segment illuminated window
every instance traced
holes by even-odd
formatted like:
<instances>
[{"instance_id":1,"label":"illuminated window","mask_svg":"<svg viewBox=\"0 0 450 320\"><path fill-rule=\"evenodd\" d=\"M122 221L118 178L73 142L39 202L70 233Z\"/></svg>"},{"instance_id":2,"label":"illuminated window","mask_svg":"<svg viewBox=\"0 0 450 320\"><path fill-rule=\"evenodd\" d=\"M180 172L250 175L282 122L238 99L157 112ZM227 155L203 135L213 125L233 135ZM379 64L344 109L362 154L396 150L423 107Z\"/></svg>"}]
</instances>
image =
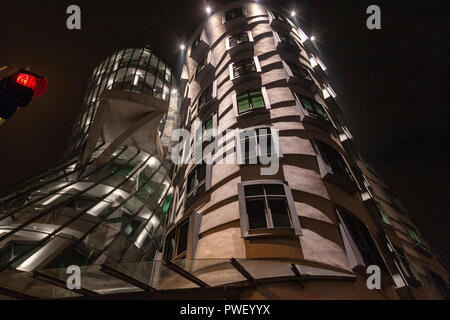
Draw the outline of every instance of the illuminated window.
<instances>
[{"instance_id":1,"label":"illuminated window","mask_svg":"<svg viewBox=\"0 0 450 320\"><path fill-rule=\"evenodd\" d=\"M297 93L295 93L302 106L308 113L308 114L313 116L318 117L324 120L329 121L329 118L327 113L322 105L316 101L312 99L310 99Z\"/></svg>"},{"instance_id":2,"label":"illuminated window","mask_svg":"<svg viewBox=\"0 0 450 320\"><path fill-rule=\"evenodd\" d=\"M381 221L387 224L391 224L387 214L385 213L384 209L380 203L378 202L376 202L376 206L380 215L380 217Z\"/></svg>"},{"instance_id":3,"label":"illuminated window","mask_svg":"<svg viewBox=\"0 0 450 320\"><path fill-rule=\"evenodd\" d=\"M247 111L266 107L264 100L263 95L261 90L254 90L237 96L237 102L238 112L239 114Z\"/></svg>"}]
</instances>

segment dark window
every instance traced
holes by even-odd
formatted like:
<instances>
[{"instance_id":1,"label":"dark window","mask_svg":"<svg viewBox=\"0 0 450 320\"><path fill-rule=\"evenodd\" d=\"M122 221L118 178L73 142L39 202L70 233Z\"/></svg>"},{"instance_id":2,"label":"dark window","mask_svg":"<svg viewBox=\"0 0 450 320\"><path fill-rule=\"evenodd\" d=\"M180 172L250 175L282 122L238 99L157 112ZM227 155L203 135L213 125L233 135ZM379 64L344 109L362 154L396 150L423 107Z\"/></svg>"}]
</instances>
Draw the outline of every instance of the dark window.
<instances>
[{"instance_id":1,"label":"dark window","mask_svg":"<svg viewBox=\"0 0 450 320\"><path fill-rule=\"evenodd\" d=\"M266 107L264 102L263 95L261 90L254 90L237 96L237 104L238 112L239 114L247 111L255 109L264 108Z\"/></svg>"},{"instance_id":2,"label":"dark window","mask_svg":"<svg viewBox=\"0 0 450 320\"><path fill-rule=\"evenodd\" d=\"M348 177L352 179L351 172L341 154L333 148L327 144L317 140L317 144L320 153L323 159L332 169L333 173L339 173L347 175Z\"/></svg>"},{"instance_id":3,"label":"dark window","mask_svg":"<svg viewBox=\"0 0 450 320\"><path fill-rule=\"evenodd\" d=\"M310 82L313 82L313 80L310 74L307 69L296 64L290 63L288 63L288 65L292 72L294 77L302 78L305 79Z\"/></svg>"},{"instance_id":4,"label":"dark window","mask_svg":"<svg viewBox=\"0 0 450 320\"><path fill-rule=\"evenodd\" d=\"M398 265L401 272L405 277L408 281L418 281L418 279L416 279L415 274L404 252L401 248L397 247L395 247L394 256L394 258Z\"/></svg>"},{"instance_id":5,"label":"dark window","mask_svg":"<svg viewBox=\"0 0 450 320\"><path fill-rule=\"evenodd\" d=\"M189 229L189 220L185 220L187 221L183 222L173 230L169 234L166 241L166 246L165 259L173 260L178 259L185 259L186 257L187 246Z\"/></svg>"},{"instance_id":6,"label":"dark window","mask_svg":"<svg viewBox=\"0 0 450 320\"><path fill-rule=\"evenodd\" d=\"M212 99L213 90L213 86L212 84L206 88L202 93L199 98L198 103L198 110L202 110L205 105Z\"/></svg>"},{"instance_id":7,"label":"dark window","mask_svg":"<svg viewBox=\"0 0 450 320\"><path fill-rule=\"evenodd\" d=\"M14 242L7 243L7 245L0 249L0 265L4 264L19 256L21 257L11 265L14 268L18 267L21 264L41 248L40 246L34 249L32 249L35 243L31 242Z\"/></svg>"},{"instance_id":8,"label":"dark window","mask_svg":"<svg viewBox=\"0 0 450 320\"><path fill-rule=\"evenodd\" d=\"M378 265L380 268L385 267L383 261L376 245L370 233L365 225L357 219L351 215L343 213L340 209L340 216L350 236L357 248L362 257L365 266L374 265Z\"/></svg>"},{"instance_id":9,"label":"dark window","mask_svg":"<svg viewBox=\"0 0 450 320\"><path fill-rule=\"evenodd\" d=\"M78 250L72 248L69 251L64 253L55 259L48 265L47 264L46 269L50 269L65 268L72 265L81 266L85 266L90 264L89 258L87 254L83 253Z\"/></svg>"},{"instance_id":10,"label":"dark window","mask_svg":"<svg viewBox=\"0 0 450 320\"><path fill-rule=\"evenodd\" d=\"M264 127L262 128L254 128L246 130L242 130L239 134L239 139L241 154L241 162L243 163L258 164L258 159L262 156L270 157L274 151L274 147L275 147L272 135L271 127Z\"/></svg>"},{"instance_id":11,"label":"dark window","mask_svg":"<svg viewBox=\"0 0 450 320\"><path fill-rule=\"evenodd\" d=\"M199 164L189 173L187 181L186 190L187 200L189 200L198 194L205 191L206 177L207 165L205 164Z\"/></svg>"},{"instance_id":12,"label":"dark window","mask_svg":"<svg viewBox=\"0 0 450 320\"><path fill-rule=\"evenodd\" d=\"M235 35L229 38L229 42L230 48L232 48L242 43L248 42L250 41L249 36L247 32L243 32Z\"/></svg>"},{"instance_id":13,"label":"dark window","mask_svg":"<svg viewBox=\"0 0 450 320\"><path fill-rule=\"evenodd\" d=\"M196 77L198 76L207 64L207 55L196 67L196 74L195 72Z\"/></svg>"},{"instance_id":14,"label":"dark window","mask_svg":"<svg viewBox=\"0 0 450 320\"><path fill-rule=\"evenodd\" d=\"M273 15L276 20L279 20L284 22L288 22L288 20L283 16L277 12L272 12Z\"/></svg>"},{"instance_id":15,"label":"dark window","mask_svg":"<svg viewBox=\"0 0 450 320\"><path fill-rule=\"evenodd\" d=\"M300 48L297 42L290 36L279 34L280 40L281 45L285 48L289 50L299 51L300 49Z\"/></svg>"},{"instance_id":16,"label":"dark window","mask_svg":"<svg viewBox=\"0 0 450 320\"><path fill-rule=\"evenodd\" d=\"M201 41L201 37L202 33L200 31L200 33L195 39L192 44L192 49L193 49L197 48Z\"/></svg>"},{"instance_id":17,"label":"dark window","mask_svg":"<svg viewBox=\"0 0 450 320\"><path fill-rule=\"evenodd\" d=\"M95 206L99 201L100 200L92 198L84 197L76 197L65 203L64 206L72 208L80 211L87 210Z\"/></svg>"},{"instance_id":18,"label":"dark window","mask_svg":"<svg viewBox=\"0 0 450 320\"><path fill-rule=\"evenodd\" d=\"M249 73L256 72L257 70L255 62L253 58L248 59L242 60L233 64L233 72L234 78L236 78Z\"/></svg>"},{"instance_id":19,"label":"dark window","mask_svg":"<svg viewBox=\"0 0 450 320\"><path fill-rule=\"evenodd\" d=\"M430 279L432 282L432 283L436 289L443 299L449 300L450 299L450 295L448 289L448 288L445 282L441 276L431 271L428 271L429 275L430 275Z\"/></svg>"},{"instance_id":20,"label":"dark window","mask_svg":"<svg viewBox=\"0 0 450 320\"><path fill-rule=\"evenodd\" d=\"M244 15L243 10L242 8L237 8L230 10L225 13L225 21L227 22L234 19L245 16Z\"/></svg>"},{"instance_id":21,"label":"dark window","mask_svg":"<svg viewBox=\"0 0 450 320\"><path fill-rule=\"evenodd\" d=\"M245 205L248 218L248 224L249 230L271 228L292 228L289 207L283 184L259 184L257 185L250 185L244 186Z\"/></svg>"},{"instance_id":22,"label":"dark window","mask_svg":"<svg viewBox=\"0 0 450 320\"><path fill-rule=\"evenodd\" d=\"M410 238L413 242L416 248L420 250L422 252L426 254L429 254L429 250L424 243L420 237L419 237L415 228L407 224L403 224L405 225L405 228Z\"/></svg>"},{"instance_id":23,"label":"dark window","mask_svg":"<svg viewBox=\"0 0 450 320\"><path fill-rule=\"evenodd\" d=\"M308 112L309 115L317 117L327 121L329 121L329 118L323 106L319 103L312 99L307 98L296 93L297 96L304 109Z\"/></svg>"}]
</instances>

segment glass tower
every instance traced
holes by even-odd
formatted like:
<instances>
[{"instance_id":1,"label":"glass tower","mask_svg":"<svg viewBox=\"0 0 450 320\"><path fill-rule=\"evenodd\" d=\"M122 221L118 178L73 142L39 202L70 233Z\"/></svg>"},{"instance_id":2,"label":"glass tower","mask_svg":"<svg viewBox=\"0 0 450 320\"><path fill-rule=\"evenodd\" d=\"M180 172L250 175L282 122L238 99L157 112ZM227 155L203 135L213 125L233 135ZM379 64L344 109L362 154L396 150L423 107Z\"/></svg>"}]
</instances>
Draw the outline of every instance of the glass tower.
<instances>
[{"instance_id":1,"label":"glass tower","mask_svg":"<svg viewBox=\"0 0 450 320\"><path fill-rule=\"evenodd\" d=\"M89 81L83 110L74 126L71 140L64 160L59 165L4 192L1 196L0 231L0 271L14 269L27 272L45 268L64 268L70 265L86 266L106 262L111 263L152 260L162 245L166 215L172 201L172 191L168 174L171 168L168 143L174 123L178 101L177 82L170 68L147 47L137 47L118 50L103 61L94 71ZM118 113L114 114L116 109L124 109L127 116L138 118L145 115L149 122L157 123L155 127L143 126L132 128L134 121L126 121ZM99 110L109 118L95 117ZM101 130L101 134L97 135L91 131ZM105 93L117 95L105 98ZM92 145L92 150L86 151L88 145ZM127 133L128 139L120 140ZM154 105L158 105L160 109L156 111Z\"/></svg>"}]
</instances>

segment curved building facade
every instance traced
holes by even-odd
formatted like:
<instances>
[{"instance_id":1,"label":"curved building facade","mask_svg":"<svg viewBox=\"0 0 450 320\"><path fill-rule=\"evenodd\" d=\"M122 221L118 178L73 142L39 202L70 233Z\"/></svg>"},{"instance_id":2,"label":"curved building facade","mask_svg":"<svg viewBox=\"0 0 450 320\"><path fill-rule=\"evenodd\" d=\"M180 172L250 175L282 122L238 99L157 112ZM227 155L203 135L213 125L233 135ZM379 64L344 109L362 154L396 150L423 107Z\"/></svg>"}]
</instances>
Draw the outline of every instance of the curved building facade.
<instances>
[{"instance_id":1,"label":"curved building facade","mask_svg":"<svg viewBox=\"0 0 450 320\"><path fill-rule=\"evenodd\" d=\"M102 62L95 70L89 82L84 110L74 127L72 140L65 161L50 170L28 180L3 194L0 217L0 270L7 274L13 271L31 272L36 270L66 268L71 265L86 267L106 263L135 262L153 260L162 247L167 213L172 201L172 192L169 173L172 166L169 156L169 143L178 107L177 81L173 75L172 70L147 47L120 49ZM0 285L3 289L24 293L26 285L20 280L4 278Z\"/></svg>"},{"instance_id":2,"label":"curved building facade","mask_svg":"<svg viewBox=\"0 0 450 320\"><path fill-rule=\"evenodd\" d=\"M190 140L179 154L186 161L178 165L174 179L174 206L171 213L164 251L165 258L199 261L207 259L229 259L255 276L246 279L259 283L255 288L241 291L240 298L321 299L432 299L444 297L448 273L385 185L371 170L353 147L351 135L345 126L323 63L313 41L281 10L272 9L255 2L242 1L232 3L217 10L198 28L187 46L186 60L181 77L183 97L181 111L182 127L190 132ZM221 270L221 275L226 278L229 264L194 264L191 271L201 277ZM381 271L381 290L369 290L366 285L367 267L377 265ZM272 164L278 170L265 172Z\"/></svg>"}]
</instances>

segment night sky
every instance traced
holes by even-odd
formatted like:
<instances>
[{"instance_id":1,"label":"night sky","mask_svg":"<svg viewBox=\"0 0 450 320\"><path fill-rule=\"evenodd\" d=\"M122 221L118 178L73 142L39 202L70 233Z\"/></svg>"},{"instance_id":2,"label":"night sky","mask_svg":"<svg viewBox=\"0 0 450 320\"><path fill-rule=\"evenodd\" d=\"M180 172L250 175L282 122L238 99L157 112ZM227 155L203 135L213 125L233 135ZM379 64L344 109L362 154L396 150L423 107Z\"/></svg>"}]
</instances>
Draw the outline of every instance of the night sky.
<instances>
[{"instance_id":1,"label":"night sky","mask_svg":"<svg viewBox=\"0 0 450 320\"><path fill-rule=\"evenodd\" d=\"M448 183L450 174L449 129L449 23L450 1L406 1L400 0L378 1L334 1L330 0L290 1L275 1L289 10L295 7L301 27L309 34L314 34L321 57L327 67L333 89L337 92L340 105L359 150L387 182L393 192L403 201L414 221L441 257L450 265L450 197ZM119 46L129 43L149 43L159 57L164 57L174 69L180 67L179 45L188 38L206 16L203 0L101 1L43 1L2 0L0 14L0 66L12 64L31 67L32 71L46 76L49 80L49 86L45 94L0 127L0 189L49 167L61 158L67 144L72 125L80 108L90 73L101 60ZM82 12L82 31L69 31L66 27L66 8L72 4L80 5ZM382 30L371 31L366 28L366 8L372 4L380 5L382 13ZM228 1L210 1L211 7Z\"/></svg>"}]
</instances>

